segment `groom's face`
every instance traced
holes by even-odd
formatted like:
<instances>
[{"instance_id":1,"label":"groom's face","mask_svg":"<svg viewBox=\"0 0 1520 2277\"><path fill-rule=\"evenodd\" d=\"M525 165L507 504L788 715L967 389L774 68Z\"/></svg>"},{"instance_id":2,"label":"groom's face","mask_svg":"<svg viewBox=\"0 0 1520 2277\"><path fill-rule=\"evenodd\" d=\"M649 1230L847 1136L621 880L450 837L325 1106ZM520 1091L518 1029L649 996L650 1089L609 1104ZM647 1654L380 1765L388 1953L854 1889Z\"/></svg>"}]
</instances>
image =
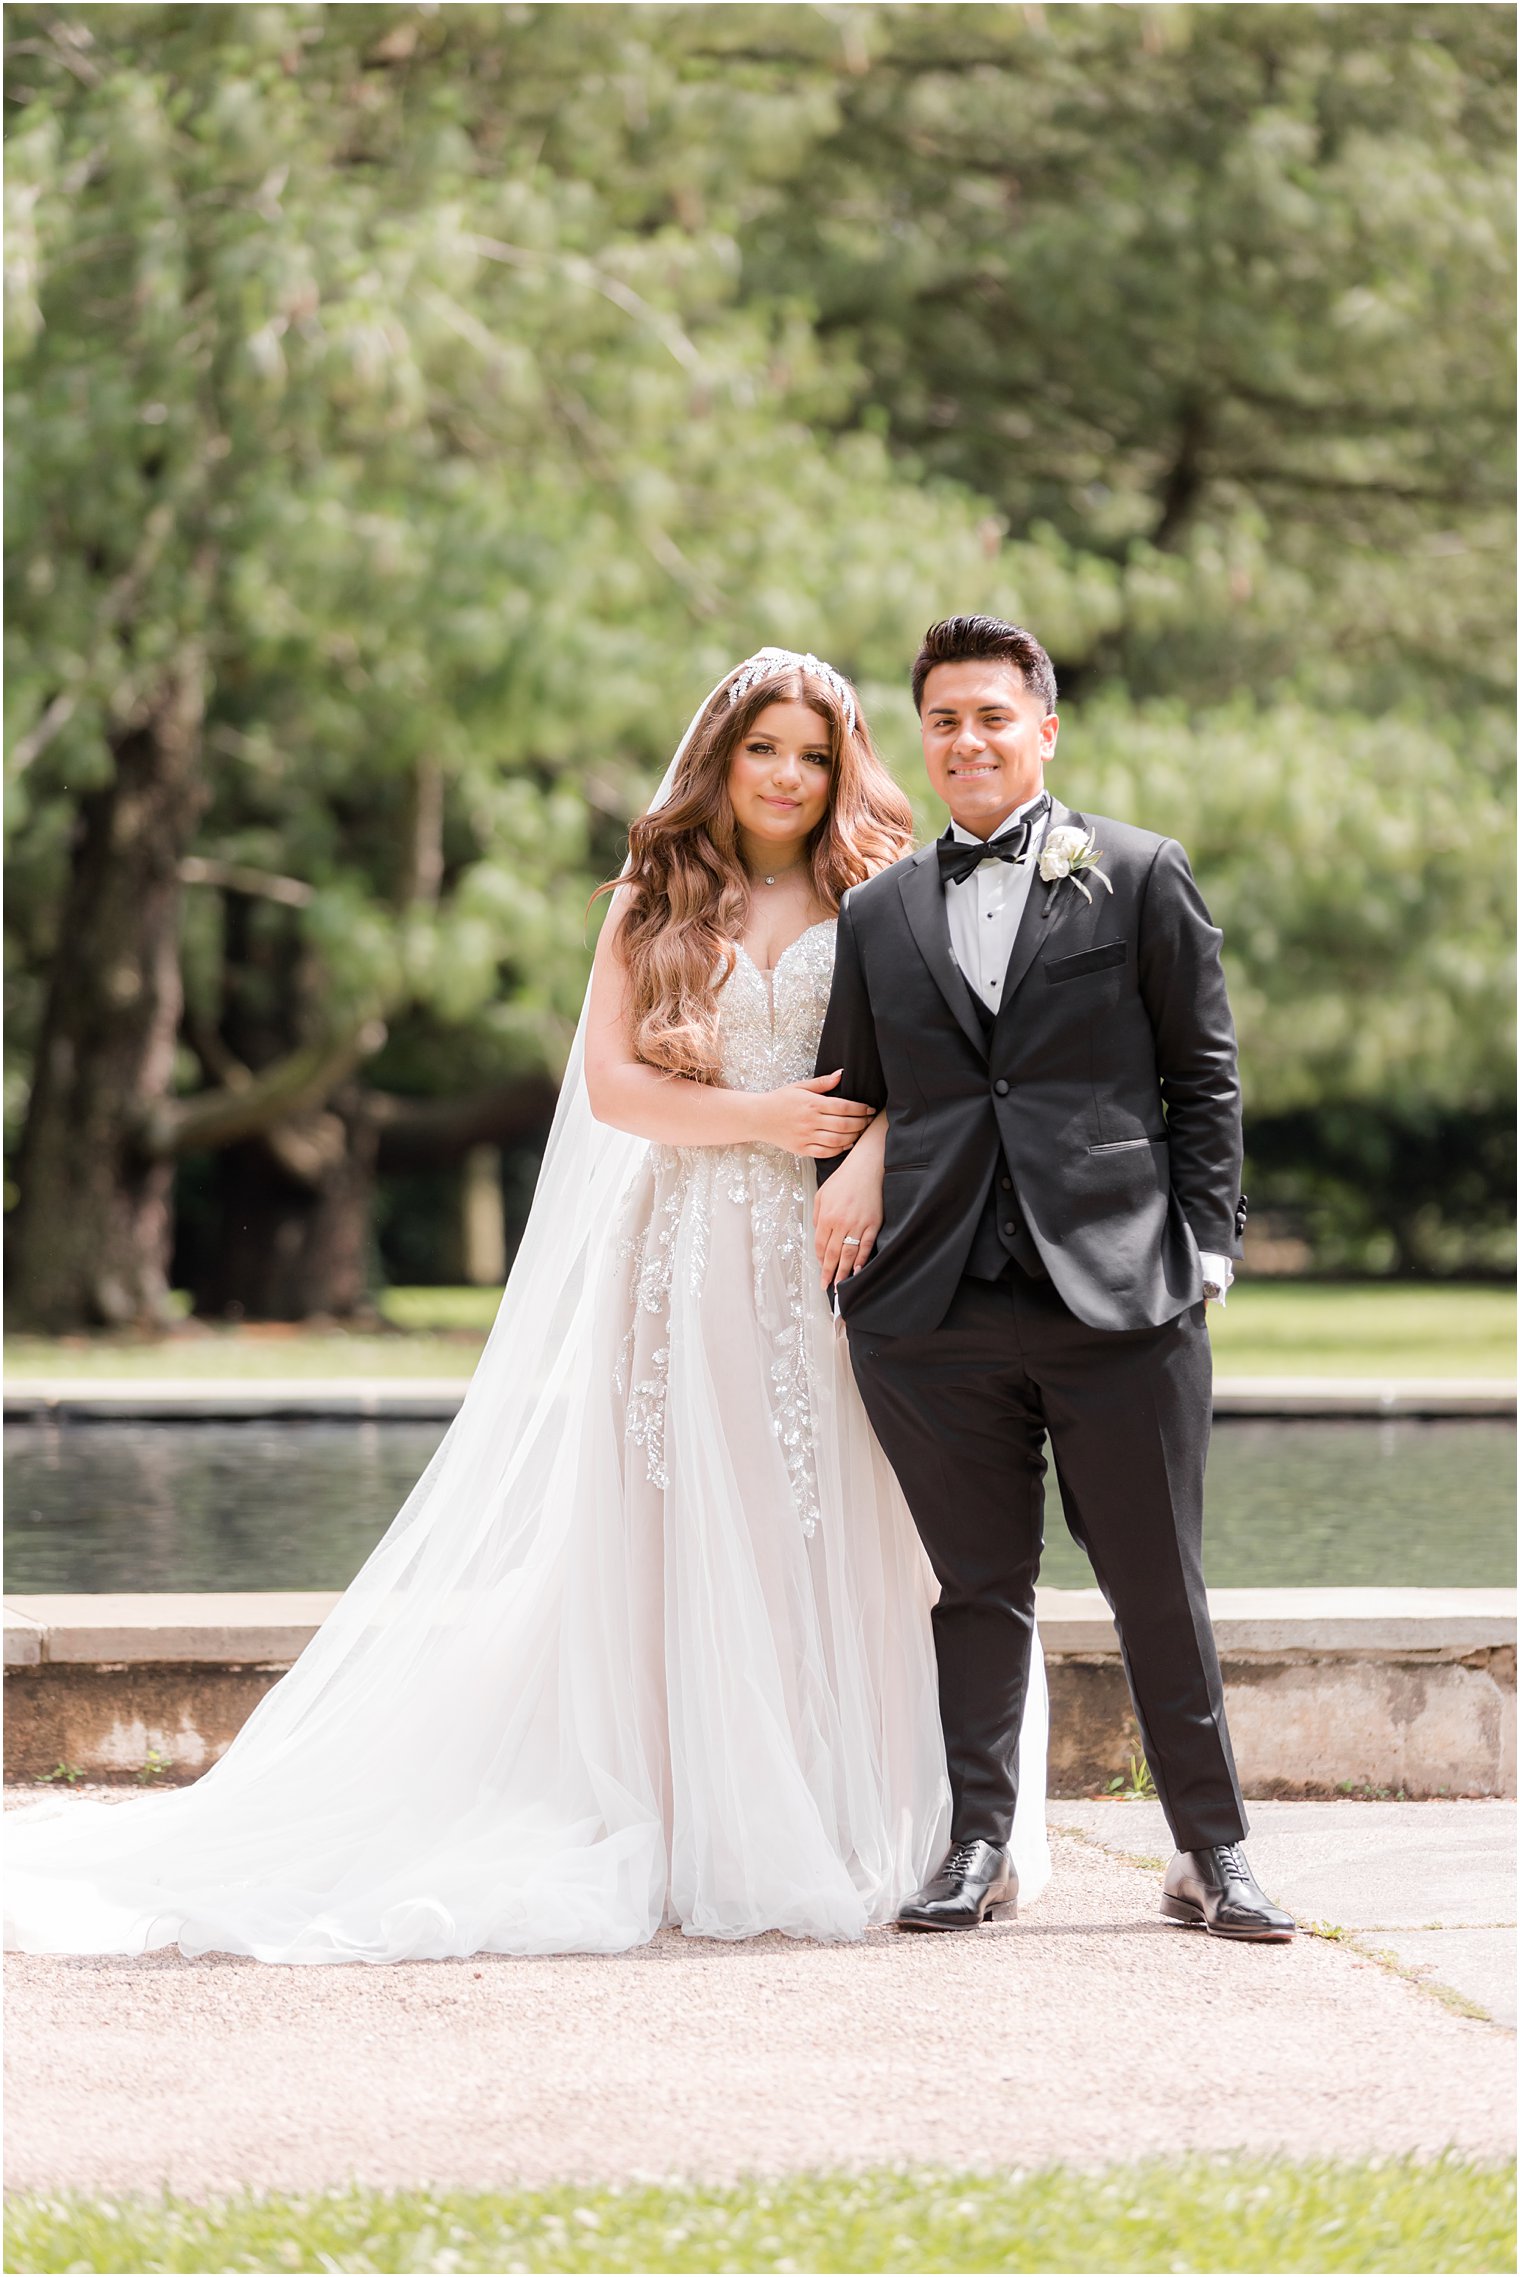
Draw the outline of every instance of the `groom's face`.
<instances>
[{"instance_id":1,"label":"groom's face","mask_svg":"<svg viewBox=\"0 0 1520 2277\"><path fill-rule=\"evenodd\" d=\"M921 720L923 750L930 783L957 823L978 837L988 837L1018 807L1037 796L1042 787L1044 766L1055 750L1058 721L1026 687L1019 667L993 658L935 665L924 684Z\"/></svg>"}]
</instances>

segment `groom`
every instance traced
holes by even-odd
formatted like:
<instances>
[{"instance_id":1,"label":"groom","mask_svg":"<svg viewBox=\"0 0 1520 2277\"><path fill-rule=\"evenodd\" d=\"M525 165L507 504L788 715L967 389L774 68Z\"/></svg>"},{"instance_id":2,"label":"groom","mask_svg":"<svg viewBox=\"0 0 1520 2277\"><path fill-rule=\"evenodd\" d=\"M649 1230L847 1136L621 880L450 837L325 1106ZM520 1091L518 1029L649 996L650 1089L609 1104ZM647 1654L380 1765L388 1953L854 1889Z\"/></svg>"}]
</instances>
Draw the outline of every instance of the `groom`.
<instances>
[{"instance_id":1,"label":"groom","mask_svg":"<svg viewBox=\"0 0 1520 2277\"><path fill-rule=\"evenodd\" d=\"M946 619L927 633L912 673L929 781L952 815L945 837L848 893L817 1072L843 1071L841 1094L888 1110L881 1234L865 1264L837 1286L855 1374L874 1429L901 1482L941 1588L933 1620L952 1806L951 1851L899 1917L906 1929L968 1929L1014 1893L1007 1858L1042 1539L1044 1440L1049 1433L1066 1516L1113 1611L1145 1753L1178 1849L1164 1880L1163 1915L1234 1939L1285 1940L1294 1925L1258 1888L1239 1846L1246 1830L1201 1571L1203 1473L1212 1409L1206 1299L1225 1296L1245 1219L1236 1042L1213 927L1179 844L1134 827L1068 810L1043 789L1058 733L1053 667L1037 639L1011 624L976 616Z\"/></svg>"}]
</instances>

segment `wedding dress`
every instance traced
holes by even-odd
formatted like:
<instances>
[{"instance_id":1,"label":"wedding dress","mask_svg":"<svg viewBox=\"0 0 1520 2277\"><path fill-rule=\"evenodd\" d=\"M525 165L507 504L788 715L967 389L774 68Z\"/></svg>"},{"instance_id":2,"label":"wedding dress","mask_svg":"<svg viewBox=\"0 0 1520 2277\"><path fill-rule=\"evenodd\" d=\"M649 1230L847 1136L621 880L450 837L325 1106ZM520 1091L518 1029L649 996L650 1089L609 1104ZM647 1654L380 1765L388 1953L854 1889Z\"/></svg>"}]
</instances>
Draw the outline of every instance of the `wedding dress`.
<instances>
[{"instance_id":1,"label":"wedding dress","mask_svg":"<svg viewBox=\"0 0 1520 2277\"><path fill-rule=\"evenodd\" d=\"M933 1582L898 1485L870 1430L812 1253L812 1164L764 1145L672 1149L591 1127L576 1046L530 1226L466 1403L405 1507L299 1662L263 1701L222 1759L192 1787L115 1804L54 1799L8 1820L8 1943L37 1952L138 1953L168 1944L305 1964L629 1948L670 1922L697 1936L849 1939L890 1918L946 1847L948 1802L929 1616ZM723 1082L756 1091L810 1076L830 986L833 922L808 929L766 974L742 950L719 998ZM1034 1653L1012 1857L1027 1902L1046 1882L1044 1674Z\"/></svg>"}]
</instances>

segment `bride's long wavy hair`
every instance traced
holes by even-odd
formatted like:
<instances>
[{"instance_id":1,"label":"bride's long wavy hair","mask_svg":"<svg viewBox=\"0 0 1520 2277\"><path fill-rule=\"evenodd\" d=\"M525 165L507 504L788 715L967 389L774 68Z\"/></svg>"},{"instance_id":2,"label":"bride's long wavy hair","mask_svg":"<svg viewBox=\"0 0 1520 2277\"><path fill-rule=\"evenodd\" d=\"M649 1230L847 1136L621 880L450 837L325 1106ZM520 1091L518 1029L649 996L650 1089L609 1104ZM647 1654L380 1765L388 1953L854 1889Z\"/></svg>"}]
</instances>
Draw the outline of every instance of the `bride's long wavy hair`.
<instances>
[{"instance_id":1,"label":"bride's long wavy hair","mask_svg":"<svg viewBox=\"0 0 1520 2277\"><path fill-rule=\"evenodd\" d=\"M718 992L732 973L751 897L727 783L733 756L765 707L782 700L806 703L827 722L831 762L828 808L809 840L807 853L819 901L835 912L845 892L902 856L914 843L911 805L879 759L857 700L852 723L840 692L806 667L781 666L730 704L727 680L709 701L695 727L666 804L630 825L628 870L599 891L625 893L620 949L628 973L633 1047L640 1061L703 1083L719 1078Z\"/></svg>"}]
</instances>

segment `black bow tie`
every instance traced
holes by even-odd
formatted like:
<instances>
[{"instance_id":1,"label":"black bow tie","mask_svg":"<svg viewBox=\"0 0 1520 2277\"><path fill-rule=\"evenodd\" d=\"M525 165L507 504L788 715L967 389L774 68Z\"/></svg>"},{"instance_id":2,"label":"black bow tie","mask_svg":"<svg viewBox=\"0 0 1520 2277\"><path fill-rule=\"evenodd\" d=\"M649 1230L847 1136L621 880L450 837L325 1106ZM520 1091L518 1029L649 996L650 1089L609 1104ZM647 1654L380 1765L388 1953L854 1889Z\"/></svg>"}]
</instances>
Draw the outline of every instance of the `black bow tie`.
<instances>
[{"instance_id":1,"label":"black bow tie","mask_svg":"<svg viewBox=\"0 0 1520 2277\"><path fill-rule=\"evenodd\" d=\"M982 863L991 860L1021 864L1027 859L1034 829L1049 809L1049 798L1042 798L1010 830L991 841L980 843L964 843L947 834L936 842L941 884L960 883L971 877Z\"/></svg>"}]
</instances>

